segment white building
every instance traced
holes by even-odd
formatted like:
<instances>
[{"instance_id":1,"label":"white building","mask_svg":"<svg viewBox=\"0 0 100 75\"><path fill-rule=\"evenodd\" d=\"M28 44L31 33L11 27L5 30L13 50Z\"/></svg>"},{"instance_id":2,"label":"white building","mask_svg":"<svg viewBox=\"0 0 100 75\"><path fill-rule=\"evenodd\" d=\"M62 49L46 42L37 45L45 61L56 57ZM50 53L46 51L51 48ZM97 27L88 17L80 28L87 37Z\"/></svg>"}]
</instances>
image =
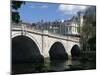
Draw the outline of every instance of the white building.
<instances>
[{"instance_id":1,"label":"white building","mask_svg":"<svg viewBox=\"0 0 100 75\"><path fill-rule=\"evenodd\" d=\"M81 12L78 12L78 16L74 16L69 20L58 20L51 22L40 22L36 24L36 29L47 30L53 33L65 35L79 35L80 31L80 27L82 27L83 21L83 16Z\"/></svg>"}]
</instances>

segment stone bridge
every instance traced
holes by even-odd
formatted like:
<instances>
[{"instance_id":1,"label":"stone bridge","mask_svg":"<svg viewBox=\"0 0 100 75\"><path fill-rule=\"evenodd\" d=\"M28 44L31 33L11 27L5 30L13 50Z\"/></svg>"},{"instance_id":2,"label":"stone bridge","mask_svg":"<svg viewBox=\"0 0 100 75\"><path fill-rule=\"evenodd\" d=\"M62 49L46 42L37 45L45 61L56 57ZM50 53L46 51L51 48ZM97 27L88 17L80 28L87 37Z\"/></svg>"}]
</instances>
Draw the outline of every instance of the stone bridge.
<instances>
[{"instance_id":1,"label":"stone bridge","mask_svg":"<svg viewBox=\"0 0 100 75\"><path fill-rule=\"evenodd\" d=\"M43 56L44 57L51 57L55 56L58 57L60 53L61 54L64 55L65 53L69 55L67 56L71 56L72 55L71 52L72 51L74 47L80 47L80 45L79 41L80 37L79 36L67 35L67 36L56 34L49 32L46 30L36 30L35 28L28 25L23 24L17 25L13 25L15 24L11 25L11 30L12 46L12 50L14 50L12 54L15 60L16 58L17 60L16 56L20 56L18 57L20 58L24 56L26 56L26 58L32 57L31 56L32 52L34 56L35 55L37 56L39 54ZM21 52L25 52L24 54L22 53L21 55Z\"/></svg>"}]
</instances>

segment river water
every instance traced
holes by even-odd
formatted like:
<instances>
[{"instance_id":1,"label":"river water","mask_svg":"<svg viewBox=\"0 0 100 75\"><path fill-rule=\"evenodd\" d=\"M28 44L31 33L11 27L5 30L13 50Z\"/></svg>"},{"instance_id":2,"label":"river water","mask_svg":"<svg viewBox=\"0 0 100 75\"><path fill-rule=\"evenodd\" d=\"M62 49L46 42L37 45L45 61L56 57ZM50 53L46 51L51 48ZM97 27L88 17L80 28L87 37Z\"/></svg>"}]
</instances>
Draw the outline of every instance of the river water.
<instances>
[{"instance_id":1,"label":"river water","mask_svg":"<svg viewBox=\"0 0 100 75\"><path fill-rule=\"evenodd\" d=\"M37 73L52 72L67 71L83 70L96 69L96 62L88 61L73 60L71 59L64 61L60 61L56 60L54 61L50 61L49 58L46 58L44 62L45 63L35 64L31 64L33 63L29 64L30 63L25 64L16 64L12 65L12 73L15 74L21 74L25 73L23 74L28 73Z\"/></svg>"}]
</instances>

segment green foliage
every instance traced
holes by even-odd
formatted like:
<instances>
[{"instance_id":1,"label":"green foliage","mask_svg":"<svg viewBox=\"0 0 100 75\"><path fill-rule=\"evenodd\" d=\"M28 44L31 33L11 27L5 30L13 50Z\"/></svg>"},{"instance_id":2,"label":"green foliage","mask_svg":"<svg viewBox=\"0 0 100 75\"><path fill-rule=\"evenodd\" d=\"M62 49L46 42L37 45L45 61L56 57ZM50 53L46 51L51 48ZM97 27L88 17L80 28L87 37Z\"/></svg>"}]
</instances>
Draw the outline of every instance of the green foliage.
<instances>
[{"instance_id":1,"label":"green foliage","mask_svg":"<svg viewBox=\"0 0 100 75\"><path fill-rule=\"evenodd\" d=\"M18 23L20 19L20 16L18 12L12 12L12 21L16 23Z\"/></svg>"},{"instance_id":2,"label":"green foliage","mask_svg":"<svg viewBox=\"0 0 100 75\"><path fill-rule=\"evenodd\" d=\"M81 36L81 42L84 48L82 49L87 50L96 50L96 8L93 6L89 7L85 12L84 17L84 21L81 34L82 38Z\"/></svg>"},{"instance_id":3,"label":"green foliage","mask_svg":"<svg viewBox=\"0 0 100 75\"><path fill-rule=\"evenodd\" d=\"M21 5L26 3L22 1L13 1L11 2L12 12L11 10L12 16L12 22L17 23L19 23L20 19L19 11L18 13L17 11L21 6Z\"/></svg>"},{"instance_id":4,"label":"green foliage","mask_svg":"<svg viewBox=\"0 0 100 75\"><path fill-rule=\"evenodd\" d=\"M88 40L88 45L89 43L90 48L92 51L96 49L96 37L95 36L93 37Z\"/></svg>"},{"instance_id":5,"label":"green foliage","mask_svg":"<svg viewBox=\"0 0 100 75\"><path fill-rule=\"evenodd\" d=\"M18 1L12 1L12 8L16 10L21 7L22 4L26 2Z\"/></svg>"}]
</instances>

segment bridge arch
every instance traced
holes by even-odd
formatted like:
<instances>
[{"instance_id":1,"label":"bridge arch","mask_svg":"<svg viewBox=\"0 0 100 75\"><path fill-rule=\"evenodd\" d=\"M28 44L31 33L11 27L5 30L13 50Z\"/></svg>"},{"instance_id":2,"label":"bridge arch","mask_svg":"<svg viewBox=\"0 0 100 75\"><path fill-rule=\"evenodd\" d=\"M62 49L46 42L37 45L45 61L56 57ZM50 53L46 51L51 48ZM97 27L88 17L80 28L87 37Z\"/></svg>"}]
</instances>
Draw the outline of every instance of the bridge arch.
<instances>
[{"instance_id":1,"label":"bridge arch","mask_svg":"<svg viewBox=\"0 0 100 75\"><path fill-rule=\"evenodd\" d=\"M35 42L39 49L41 54L42 54L42 50L40 45L37 40L38 39L34 39L36 38L28 33L22 35L22 34L18 32L19 33L15 33L12 35L12 39L18 36L25 36L31 39Z\"/></svg>"},{"instance_id":2,"label":"bridge arch","mask_svg":"<svg viewBox=\"0 0 100 75\"><path fill-rule=\"evenodd\" d=\"M80 57L80 51L81 53L80 47L76 44L72 46L74 47L71 48L71 55L73 59L76 58Z\"/></svg>"},{"instance_id":3,"label":"bridge arch","mask_svg":"<svg viewBox=\"0 0 100 75\"><path fill-rule=\"evenodd\" d=\"M18 35L20 36L16 35L18 36L12 38L12 62L15 63L28 63L26 62L31 63L36 63L43 62L43 56L42 56L38 46L36 42L32 39L29 37L25 35Z\"/></svg>"},{"instance_id":4,"label":"bridge arch","mask_svg":"<svg viewBox=\"0 0 100 75\"><path fill-rule=\"evenodd\" d=\"M50 59L53 60L64 60L68 59L68 54L67 54L64 46L61 42L57 41L53 43L49 50Z\"/></svg>"}]
</instances>

